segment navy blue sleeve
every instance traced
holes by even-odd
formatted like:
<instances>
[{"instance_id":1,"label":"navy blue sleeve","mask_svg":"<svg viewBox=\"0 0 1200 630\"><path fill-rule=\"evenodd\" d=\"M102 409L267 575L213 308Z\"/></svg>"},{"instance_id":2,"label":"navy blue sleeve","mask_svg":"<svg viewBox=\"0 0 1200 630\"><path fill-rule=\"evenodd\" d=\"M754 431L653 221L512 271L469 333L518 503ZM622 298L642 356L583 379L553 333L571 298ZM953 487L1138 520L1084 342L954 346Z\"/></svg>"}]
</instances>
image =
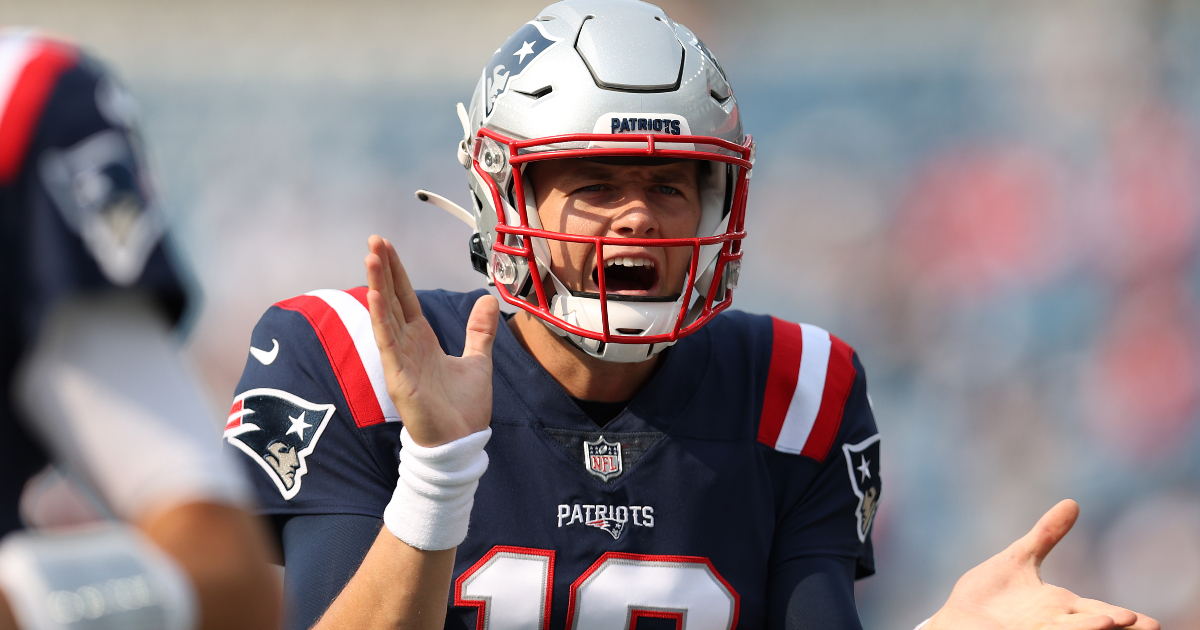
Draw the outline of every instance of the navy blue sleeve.
<instances>
[{"instance_id":1,"label":"navy blue sleeve","mask_svg":"<svg viewBox=\"0 0 1200 630\"><path fill-rule=\"evenodd\" d=\"M383 423L363 428L357 426L318 332L302 312L275 305L264 314L251 335L251 349L230 412L224 435L227 448L236 448L247 468L263 513L275 515L324 514L352 514L380 518L391 496L398 476L399 423Z\"/></svg>"},{"instance_id":2,"label":"navy blue sleeve","mask_svg":"<svg viewBox=\"0 0 1200 630\"><path fill-rule=\"evenodd\" d=\"M777 569L771 580L768 596L768 627L777 630L862 630L855 602L853 585L856 568L854 560L845 558L819 557L805 557L796 559Z\"/></svg>"},{"instance_id":3,"label":"navy blue sleeve","mask_svg":"<svg viewBox=\"0 0 1200 630\"><path fill-rule=\"evenodd\" d=\"M855 377L846 396L834 441L820 462L811 457L771 451L767 460L776 483L778 515L769 570L767 611L770 628L793 630L813 628L859 630L861 626L854 600L854 580L871 575L875 570L870 531L880 495L879 460L880 442L869 400L864 370L855 353L849 356ZM814 472L798 474L801 469Z\"/></svg>"},{"instance_id":4,"label":"navy blue sleeve","mask_svg":"<svg viewBox=\"0 0 1200 630\"><path fill-rule=\"evenodd\" d=\"M22 167L11 183L0 183L5 247L12 258L4 267L24 271L14 290L20 297L22 327L27 339L32 339L46 312L61 298L80 293L113 290L135 290L154 297L172 322L179 320L188 299L179 268L164 237L166 224L151 187L129 96L98 63L82 55L58 76L38 118Z\"/></svg>"},{"instance_id":5,"label":"navy blue sleeve","mask_svg":"<svg viewBox=\"0 0 1200 630\"><path fill-rule=\"evenodd\" d=\"M855 354L850 357L855 371L854 381L848 394L835 440L813 477L803 489L789 488L788 460L807 459L802 456L773 453L768 464L776 469L775 477L785 489L773 548L772 567L783 567L797 558L819 556L848 559L855 563L854 579L859 579L873 574L875 570L870 530L880 499L881 485L879 472L880 440L867 394L867 382L862 365Z\"/></svg>"},{"instance_id":6,"label":"navy blue sleeve","mask_svg":"<svg viewBox=\"0 0 1200 630\"><path fill-rule=\"evenodd\" d=\"M282 529L282 541L285 559L285 617L284 630L306 630L314 625L355 573L378 534L382 525L382 519L356 515L339 514L333 515L298 516L288 518Z\"/></svg>"}]
</instances>

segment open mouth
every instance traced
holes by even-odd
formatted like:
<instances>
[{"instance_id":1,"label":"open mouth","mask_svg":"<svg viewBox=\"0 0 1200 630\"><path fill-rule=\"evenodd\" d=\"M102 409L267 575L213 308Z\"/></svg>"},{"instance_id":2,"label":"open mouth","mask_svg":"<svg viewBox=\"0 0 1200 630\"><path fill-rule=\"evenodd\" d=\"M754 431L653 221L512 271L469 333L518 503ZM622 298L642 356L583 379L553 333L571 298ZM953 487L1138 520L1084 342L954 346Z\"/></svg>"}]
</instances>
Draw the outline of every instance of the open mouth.
<instances>
[{"instance_id":1,"label":"open mouth","mask_svg":"<svg viewBox=\"0 0 1200 630\"><path fill-rule=\"evenodd\" d=\"M610 293L650 296L657 287L659 279L658 269L652 259L638 257L614 257L605 261L603 269L606 291ZM600 269L595 269L592 275L592 282L598 287Z\"/></svg>"}]
</instances>

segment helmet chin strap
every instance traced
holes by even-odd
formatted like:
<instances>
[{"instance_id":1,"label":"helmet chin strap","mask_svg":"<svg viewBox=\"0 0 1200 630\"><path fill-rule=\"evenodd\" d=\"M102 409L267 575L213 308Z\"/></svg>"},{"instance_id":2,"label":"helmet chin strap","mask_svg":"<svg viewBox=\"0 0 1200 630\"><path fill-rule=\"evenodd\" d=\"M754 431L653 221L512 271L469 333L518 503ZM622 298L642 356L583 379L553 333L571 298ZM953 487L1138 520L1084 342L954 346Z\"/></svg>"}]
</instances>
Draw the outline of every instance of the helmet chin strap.
<instances>
[{"instance_id":1,"label":"helmet chin strap","mask_svg":"<svg viewBox=\"0 0 1200 630\"><path fill-rule=\"evenodd\" d=\"M463 139L459 143L456 149L456 157L461 166L465 169L470 169L472 159L469 145L472 137L471 126L468 113L462 102L456 103L456 112L464 131Z\"/></svg>"},{"instance_id":2,"label":"helmet chin strap","mask_svg":"<svg viewBox=\"0 0 1200 630\"><path fill-rule=\"evenodd\" d=\"M440 195L423 189L420 189L414 192L416 198L421 201L431 204L447 212L473 229L477 231L476 221L472 213L471 213L452 201Z\"/></svg>"}]
</instances>

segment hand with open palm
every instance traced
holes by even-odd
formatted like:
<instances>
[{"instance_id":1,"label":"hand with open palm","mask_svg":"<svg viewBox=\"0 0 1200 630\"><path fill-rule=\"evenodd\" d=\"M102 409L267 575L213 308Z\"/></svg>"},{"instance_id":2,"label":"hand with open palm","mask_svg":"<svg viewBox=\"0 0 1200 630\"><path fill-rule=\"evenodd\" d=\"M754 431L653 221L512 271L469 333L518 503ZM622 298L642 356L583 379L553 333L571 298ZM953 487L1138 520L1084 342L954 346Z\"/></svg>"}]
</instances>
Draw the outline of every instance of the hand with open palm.
<instances>
[{"instance_id":1,"label":"hand with open palm","mask_svg":"<svg viewBox=\"0 0 1200 630\"><path fill-rule=\"evenodd\" d=\"M388 392L413 440L419 445L429 447L438 446L488 428L492 404L492 349L498 325L499 306L494 296L482 296L476 301L467 322L465 345L462 358L445 354L432 328L422 314L420 303L391 242L373 235L368 242L370 252L365 259L369 288L367 296L375 337L381 356Z\"/></svg>"},{"instance_id":2,"label":"hand with open palm","mask_svg":"<svg viewBox=\"0 0 1200 630\"><path fill-rule=\"evenodd\" d=\"M1074 525L1079 513L1078 503L1065 499L1047 512L1030 532L1001 552L963 575L955 586L947 603L921 630L1106 630L1122 628L1133 630L1160 630L1160 624L1153 619L1101 601L1082 598L1065 589L1046 584L1040 578L1040 566L1047 555Z\"/></svg>"}]
</instances>

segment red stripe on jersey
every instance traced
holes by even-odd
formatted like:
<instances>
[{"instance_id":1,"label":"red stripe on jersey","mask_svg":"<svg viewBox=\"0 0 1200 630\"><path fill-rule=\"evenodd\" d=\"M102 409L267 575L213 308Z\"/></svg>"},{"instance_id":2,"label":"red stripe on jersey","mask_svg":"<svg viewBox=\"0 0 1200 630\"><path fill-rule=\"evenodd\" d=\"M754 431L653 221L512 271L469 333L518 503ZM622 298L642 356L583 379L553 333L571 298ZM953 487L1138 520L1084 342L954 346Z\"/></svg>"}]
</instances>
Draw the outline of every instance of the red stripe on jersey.
<instances>
[{"instance_id":1,"label":"red stripe on jersey","mask_svg":"<svg viewBox=\"0 0 1200 630\"><path fill-rule=\"evenodd\" d=\"M481 569L485 569L494 556L503 553L509 556L529 556L546 558L546 574L543 578L542 586L545 590L542 596L544 602L542 630L549 630L551 618L552 594L554 581L555 551L549 550L497 545L490 550L471 567L465 571L454 581L454 606L465 607L475 607L477 612L476 628L483 628L487 626L488 612L487 608L490 598L476 599L467 599L463 597L462 590L467 581Z\"/></svg>"},{"instance_id":2,"label":"red stripe on jersey","mask_svg":"<svg viewBox=\"0 0 1200 630\"><path fill-rule=\"evenodd\" d=\"M238 398L232 405L229 414L230 419L227 422L225 429L226 430L242 425L241 415L233 416L243 410L243 400Z\"/></svg>"},{"instance_id":3,"label":"red stripe on jersey","mask_svg":"<svg viewBox=\"0 0 1200 630\"><path fill-rule=\"evenodd\" d=\"M857 374L852 361L853 349L843 341L830 334L831 345L824 389L818 413L812 429L800 454L814 459L819 462L824 461L835 439L841 424L846 403Z\"/></svg>"},{"instance_id":4,"label":"red stripe on jersey","mask_svg":"<svg viewBox=\"0 0 1200 630\"><path fill-rule=\"evenodd\" d=\"M759 424L758 441L772 448L775 447L794 393L797 385L803 346L802 330L798 325L772 317L773 341L771 359L764 396L763 406Z\"/></svg>"},{"instance_id":5,"label":"red stripe on jersey","mask_svg":"<svg viewBox=\"0 0 1200 630\"><path fill-rule=\"evenodd\" d=\"M0 185L9 183L19 174L26 151L40 119L43 108L61 74L75 63L76 55L70 47L52 42L46 42L38 52L31 56L16 81L7 101L2 108L3 114L0 118Z\"/></svg>"},{"instance_id":6,"label":"red stripe on jersey","mask_svg":"<svg viewBox=\"0 0 1200 630\"><path fill-rule=\"evenodd\" d=\"M303 295L276 303L277 307L298 312L306 317L321 343L340 386L355 423L360 428L384 422L384 416L374 390L351 337L335 310L319 297Z\"/></svg>"}]
</instances>

